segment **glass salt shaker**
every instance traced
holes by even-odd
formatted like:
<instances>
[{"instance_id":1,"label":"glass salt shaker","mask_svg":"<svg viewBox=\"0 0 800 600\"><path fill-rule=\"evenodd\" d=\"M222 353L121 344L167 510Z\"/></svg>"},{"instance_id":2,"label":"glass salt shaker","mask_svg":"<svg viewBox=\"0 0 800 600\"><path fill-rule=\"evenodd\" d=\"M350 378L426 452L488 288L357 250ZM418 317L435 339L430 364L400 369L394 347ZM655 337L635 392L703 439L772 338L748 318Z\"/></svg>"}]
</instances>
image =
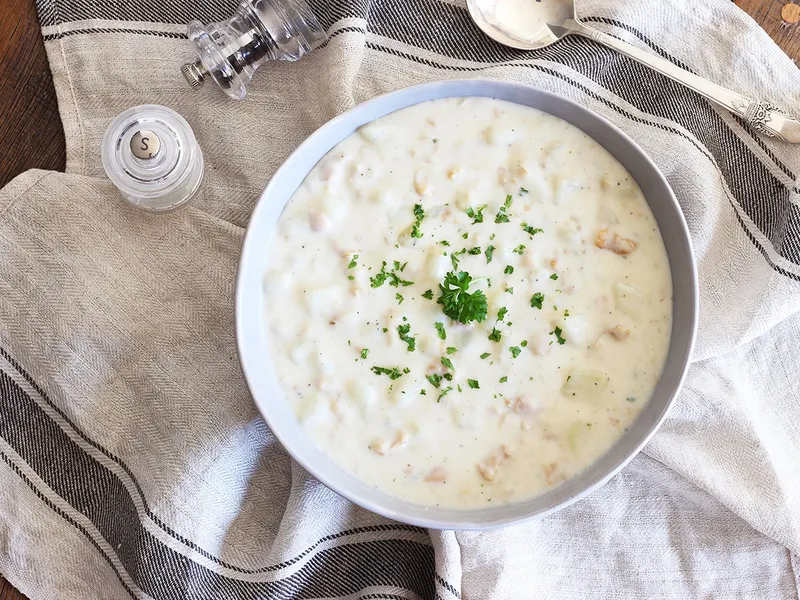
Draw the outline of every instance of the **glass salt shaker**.
<instances>
[{"instance_id":1,"label":"glass salt shaker","mask_svg":"<svg viewBox=\"0 0 800 600\"><path fill-rule=\"evenodd\" d=\"M165 211L173 209L185 203L195 196L201 185L204 169L203 155L190 126L182 116L167 107L156 105L142 105L128 109L115 118L106 130L101 145L101 157L104 168L109 179L118 189L123 198L136 207L152 211Z\"/></svg>"},{"instance_id":2,"label":"glass salt shaker","mask_svg":"<svg viewBox=\"0 0 800 600\"><path fill-rule=\"evenodd\" d=\"M181 71L191 87L197 91L209 76L233 99L240 100L244 98L247 86L254 72L265 62L278 60L295 61L325 42L327 37L305 0L243 0L230 19L205 26L197 20L188 23L188 37L195 44L198 54L197 60L183 65Z\"/></svg>"}]
</instances>

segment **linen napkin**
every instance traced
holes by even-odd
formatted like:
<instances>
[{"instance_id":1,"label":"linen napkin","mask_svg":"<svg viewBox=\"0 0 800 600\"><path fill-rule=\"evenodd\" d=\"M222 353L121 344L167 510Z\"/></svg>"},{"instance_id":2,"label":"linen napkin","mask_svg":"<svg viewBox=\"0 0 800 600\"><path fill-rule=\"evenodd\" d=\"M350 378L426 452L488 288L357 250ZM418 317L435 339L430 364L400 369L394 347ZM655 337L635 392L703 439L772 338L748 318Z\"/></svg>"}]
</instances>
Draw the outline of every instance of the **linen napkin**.
<instances>
[{"instance_id":1,"label":"linen napkin","mask_svg":"<svg viewBox=\"0 0 800 600\"><path fill-rule=\"evenodd\" d=\"M588 39L572 37L540 51L518 52L493 44L470 23L463 0L313 0L312 6L331 39L299 63L268 64L257 72L245 101L236 104L214 88L191 93L177 69L192 53L183 25L194 17L206 22L230 17L235 0L188 0L183 2L38 0L38 7L67 140L67 174L28 171L0 192L0 572L30 598L277 599L570 599L797 598L800 584L800 209L800 148L755 135L737 119L670 81ZM259 418L238 368L233 332L233 281L243 229L265 183L286 156L325 120L377 94L424 81L469 77L511 80L559 93L605 116L634 138L657 163L672 184L689 224L698 260L702 300L699 339L687 383L664 427L626 469L591 496L545 519L489 532L428 531L385 520L344 501L292 462ZM800 114L800 73L757 25L728 0L579 0L578 11L587 23L749 96L767 99L792 114ZM142 102L168 105L188 119L205 154L206 173L201 195L185 208L170 214L150 215L126 206L103 176L100 138L114 115Z\"/></svg>"}]
</instances>

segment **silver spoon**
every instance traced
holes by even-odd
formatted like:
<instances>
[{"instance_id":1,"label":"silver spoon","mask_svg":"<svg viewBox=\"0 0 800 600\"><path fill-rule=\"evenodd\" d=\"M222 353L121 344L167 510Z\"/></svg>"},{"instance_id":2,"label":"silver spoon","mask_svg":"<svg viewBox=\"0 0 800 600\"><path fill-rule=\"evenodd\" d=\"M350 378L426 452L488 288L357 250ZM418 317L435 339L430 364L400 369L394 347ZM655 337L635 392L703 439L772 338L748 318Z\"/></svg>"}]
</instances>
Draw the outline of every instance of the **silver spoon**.
<instances>
[{"instance_id":1,"label":"silver spoon","mask_svg":"<svg viewBox=\"0 0 800 600\"><path fill-rule=\"evenodd\" d=\"M768 102L752 99L720 86L681 68L666 60L643 51L614 37L586 26L577 19L573 0L467 0L468 9L472 19L485 34L503 45L524 50L532 50L542 48L554 43L568 35L575 34L590 38L623 54L643 64L693 90L745 120L756 132L791 143L800 143L800 121L781 112ZM507 23L502 24L497 11L506 10Z\"/></svg>"}]
</instances>

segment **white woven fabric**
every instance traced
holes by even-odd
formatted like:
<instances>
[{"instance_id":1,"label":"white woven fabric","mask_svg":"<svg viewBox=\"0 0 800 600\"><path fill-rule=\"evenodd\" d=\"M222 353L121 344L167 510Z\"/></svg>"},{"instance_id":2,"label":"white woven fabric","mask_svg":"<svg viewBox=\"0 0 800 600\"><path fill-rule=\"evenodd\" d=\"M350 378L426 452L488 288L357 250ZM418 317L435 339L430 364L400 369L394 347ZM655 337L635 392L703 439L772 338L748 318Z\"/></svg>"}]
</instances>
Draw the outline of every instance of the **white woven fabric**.
<instances>
[{"instance_id":1,"label":"white woven fabric","mask_svg":"<svg viewBox=\"0 0 800 600\"><path fill-rule=\"evenodd\" d=\"M471 27L461 0L317 0L313 5L332 40L300 63L267 65L258 72L245 102L234 103L214 89L191 94L177 68L192 53L182 25L192 18L218 21L231 13L232 0L182 2L39 0L39 10L67 139L68 174L28 172L0 193L0 572L31 598L350 598L575 599L797 598L800 584L800 292L800 148L757 137L734 118L699 97L586 39L568 39L545 51L518 53L494 46ZM233 332L233 280L244 225L267 179L294 147L330 117L376 94L424 81L456 77L495 78L526 83L562 94L604 115L633 137L665 172L686 214L698 259L701 291L701 321L697 349L685 388L660 432L624 471L590 497L544 520L490 532L431 532L390 522L347 503L294 465L260 420L238 369ZM770 100L790 113L800 114L800 72L755 23L728 0L584 0L578 10L591 24L745 94ZM164 104L182 113L193 127L207 159L202 193L185 210L149 216L126 206L103 176L99 147L106 125L122 110L140 103Z\"/></svg>"}]
</instances>

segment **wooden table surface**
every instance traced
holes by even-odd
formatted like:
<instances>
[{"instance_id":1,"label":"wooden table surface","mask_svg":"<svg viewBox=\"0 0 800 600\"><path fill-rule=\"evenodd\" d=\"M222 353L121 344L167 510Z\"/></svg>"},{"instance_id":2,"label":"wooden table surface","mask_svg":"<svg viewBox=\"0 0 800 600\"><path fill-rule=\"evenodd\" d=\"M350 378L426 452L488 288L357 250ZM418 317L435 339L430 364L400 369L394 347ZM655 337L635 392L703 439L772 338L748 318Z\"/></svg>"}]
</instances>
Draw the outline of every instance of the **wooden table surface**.
<instances>
[{"instance_id":1,"label":"wooden table surface","mask_svg":"<svg viewBox=\"0 0 800 600\"><path fill-rule=\"evenodd\" d=\"M63 171L65 166L65 142L57 108L55 93L34 8L34 0L11 0L0 5L0 116L0 139L15 141L0 145L0 187L20 173L31 168ZM796 62L800 59L800 5L782 0L735 0L737 5L749 13ZM25 596L16 591L0 574L0 600L24 600Z\"/></svg>"}]
</instances>

